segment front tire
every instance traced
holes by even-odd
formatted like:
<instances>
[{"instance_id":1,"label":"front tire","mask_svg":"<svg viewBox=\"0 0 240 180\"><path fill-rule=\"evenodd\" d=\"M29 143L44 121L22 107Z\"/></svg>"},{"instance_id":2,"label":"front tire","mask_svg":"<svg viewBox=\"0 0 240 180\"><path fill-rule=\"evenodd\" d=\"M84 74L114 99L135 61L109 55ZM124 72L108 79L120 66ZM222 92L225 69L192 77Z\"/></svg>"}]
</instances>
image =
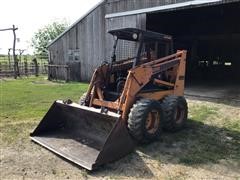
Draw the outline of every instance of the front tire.
<instances>
[{"instance_id":1,"label":"front tire","mask_svg":"<svg viewBox=\"0 0 240 180\"><path fill-rule=\"evenodd\" d=\"M161 105L158 101L147 99L141 99L136 102L131 109L130 114L129 112L128 126L129 132L131 135L137 142L142 143L149 143L159 138L161 134L162 126L161 128L162 122L161 124L162 116L162 110Z\"/></svg>"},{"instance_id":2,"label":"front tire","mask_svg":"<svg viewBox=\"0 0 240 180\"><path fill-rule=\"evenodd\" d=\"M91 93L90 96L87 100L87 93L85 93L87 92L83 93L79 100L79 104L84 106L88 106L89 104L89 102L91 98Z\"/></svg>"}]
</instances>

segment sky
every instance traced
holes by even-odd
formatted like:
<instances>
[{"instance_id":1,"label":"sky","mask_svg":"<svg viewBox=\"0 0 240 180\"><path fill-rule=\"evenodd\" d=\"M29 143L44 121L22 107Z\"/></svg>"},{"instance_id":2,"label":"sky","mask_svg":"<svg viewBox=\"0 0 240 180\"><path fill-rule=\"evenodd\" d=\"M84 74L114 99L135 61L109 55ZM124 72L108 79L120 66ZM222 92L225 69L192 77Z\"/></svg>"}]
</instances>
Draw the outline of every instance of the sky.
<instances>
[{"instance_id":1,"label":"sky","mask_svg":"<svg viewBox=\"0 0 240 180\"><path fill-rule=\"evenodd\" d=\"M13 24L19 29L16 31L17 37L19 40L16 45L16 49L27 49L25 53L32 53L33 51L31 47L31 39L36 31L40 28L55 21L67 21L70 25L76 21L87 12L94 6L102 0L38 0L0 0L1 5L0 16L0 29L11 28ZM0 31L0 54L7 54L8 48L12 48L13 44L13 31Z\"/></svg>"}]
</instances>

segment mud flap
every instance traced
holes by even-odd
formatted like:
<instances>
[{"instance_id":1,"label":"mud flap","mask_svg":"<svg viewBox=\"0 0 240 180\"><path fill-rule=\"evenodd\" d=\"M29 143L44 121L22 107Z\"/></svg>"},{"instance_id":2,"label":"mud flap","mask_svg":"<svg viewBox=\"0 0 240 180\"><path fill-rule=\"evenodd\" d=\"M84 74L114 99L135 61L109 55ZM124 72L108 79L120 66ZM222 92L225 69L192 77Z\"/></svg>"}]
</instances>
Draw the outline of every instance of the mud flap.
<instances>
[{"instance_id":1,"label":"mud flap","mask_svg":"<svg viewBox=\"0 0 240 180\"><path fill-rule=\"evenodd\" d=\"M73 103L68 105L63 103L62 101L55 101L47 113L34 131L30 135L32 140L53 152L89 170L92 170L103 164L119 159L129 153L134 149L134 142L131 138L125 125L118 114L111 112L105 113L107 114L100 113L100 109L86 107Z\"/></svg>"}]
</instances>

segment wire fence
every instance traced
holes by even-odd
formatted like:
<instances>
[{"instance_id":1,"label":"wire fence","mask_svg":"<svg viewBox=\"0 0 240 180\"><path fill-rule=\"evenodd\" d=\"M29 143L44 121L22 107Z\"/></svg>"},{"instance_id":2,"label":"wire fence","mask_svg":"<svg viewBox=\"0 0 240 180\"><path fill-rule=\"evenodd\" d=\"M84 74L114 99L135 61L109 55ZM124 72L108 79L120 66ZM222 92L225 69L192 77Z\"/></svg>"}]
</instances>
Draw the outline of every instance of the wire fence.
<instances>
[{"instance_id":1,"label":"wire fence","mask_svg":"<svg viewBox=\"0 0 240 180\"><path fill-rule=\"evenodd\" d=\"M16 63L13 62L12 57L6 56L1 56L0 59L0 78L5 77L15 77L16 75L19 76L28 76L33 75L37 76L40 75L44 75L48 74L48 64L47 57L36 57L26 56L20 59L18 59Z\"/></svg>"}]
</instances>

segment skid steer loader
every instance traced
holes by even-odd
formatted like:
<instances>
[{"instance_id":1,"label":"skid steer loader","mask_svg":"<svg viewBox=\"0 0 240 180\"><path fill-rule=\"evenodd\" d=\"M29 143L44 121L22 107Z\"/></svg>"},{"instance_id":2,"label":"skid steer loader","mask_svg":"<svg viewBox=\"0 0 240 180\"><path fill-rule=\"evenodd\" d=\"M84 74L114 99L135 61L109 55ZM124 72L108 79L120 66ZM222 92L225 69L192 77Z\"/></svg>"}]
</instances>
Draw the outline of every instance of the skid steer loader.
<instances>
[{"instance_id":1,"label":"skid steer loader","mask_svg":"<svg viewBox=\"0 0 240 180\"><path fill-rule=\"evenodd\" d=\"M88 90L81 98L79 103L74 103L70 100L64 101L59 100L55 101L47 113L37 127L31 134L31 139L53 152L89 170L92 170L103 164L119 159L134 150L135 146L140 143L149 143L159 138L163 129L174 131L181 129L186 121L188 112L186 100L183 96L184 90L184 85L186 54L184 50L173 53L173 41L171 36L149 31L145 31L133 28L127 28L108 31L114 38L114 42L113 51L110 63L105 62L94 71ZM134 46L137 51L135 57L131 57L124 59L119 59L116 54L118 42L129 46L129 51Z\"/></svg>"}]
</instances>

